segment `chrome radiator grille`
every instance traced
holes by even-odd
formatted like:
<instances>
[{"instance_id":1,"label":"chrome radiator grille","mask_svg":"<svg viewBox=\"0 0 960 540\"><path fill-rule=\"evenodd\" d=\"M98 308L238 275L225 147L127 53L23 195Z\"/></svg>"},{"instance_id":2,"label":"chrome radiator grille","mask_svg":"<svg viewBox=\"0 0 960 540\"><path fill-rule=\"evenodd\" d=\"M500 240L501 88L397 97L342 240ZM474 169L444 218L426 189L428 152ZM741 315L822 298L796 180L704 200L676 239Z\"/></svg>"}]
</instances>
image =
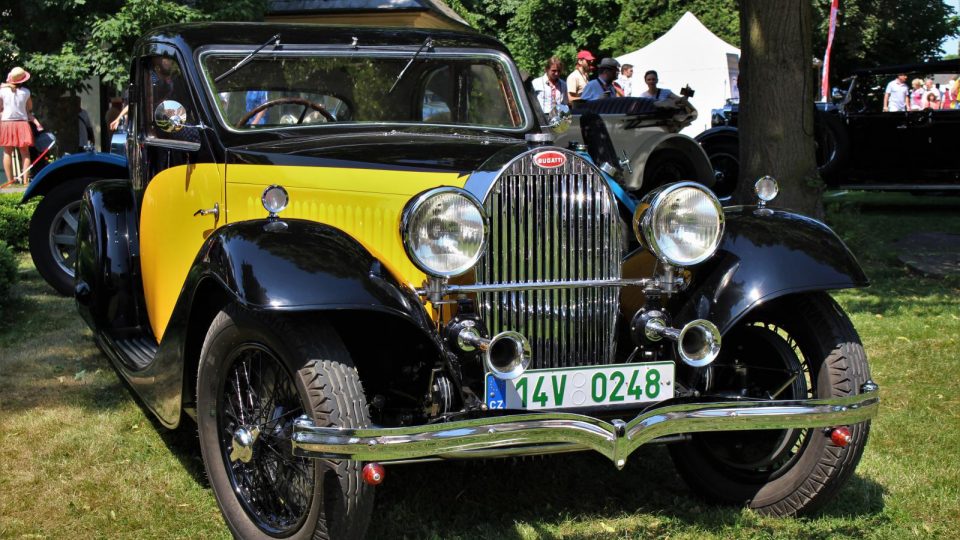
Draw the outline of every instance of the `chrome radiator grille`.
<instances>
[{"instance_id":1,"label":"chrome radiator grille","mask_svg":"<svg viewBox=\"0 0 960 540\"><path fill-rule=\"evenodd\" d=\"M483 205L491 220L486 253L477 266L477 283L488 284L620 278L621 227L616 206L606 183L585 161L567 152L566 165L555 169L543 169L534 164L531 153L509 165L493 186ZM532 368L563 367L613 363L615 356L615 326L619 303L619 290L615 288L575 288L537 291L482 293L478 295L479 311L492 335L507 330L516 330L528 338L532 349Z\"/></svg>"}]
</instances>

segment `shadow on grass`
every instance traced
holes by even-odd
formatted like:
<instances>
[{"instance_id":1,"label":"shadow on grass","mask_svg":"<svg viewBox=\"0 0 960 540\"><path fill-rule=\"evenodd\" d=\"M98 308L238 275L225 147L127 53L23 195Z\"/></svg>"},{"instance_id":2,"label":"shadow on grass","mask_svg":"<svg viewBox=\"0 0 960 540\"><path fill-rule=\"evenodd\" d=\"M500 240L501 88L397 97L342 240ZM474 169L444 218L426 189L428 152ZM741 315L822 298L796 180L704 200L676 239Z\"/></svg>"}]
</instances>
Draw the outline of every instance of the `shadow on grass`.
<instances>
[{"instance_id":1,"label":"shadow on grass","mask_svg":"<svg viewBox=\"0 0 960 540\"><path fill-rule=\"evenodd\" d=\"M596 454L589 453L528 459L523 461L449 462L388 467L387 481L378 489L375 516L370 533L370 538L523 538L518 522L540 538L557 537L556 530L565 524L632 519L638 535L656 537L685 530L699 534L731 532L743 521L742 508L716 505L696 498L677 475L665 447L652 446L637 450L623 471L617 471L611 462ZM825 510L825 516L878 516L883 510L883 486L855 475L840 494ZM855 537L859 531L851 529L850 534ZM577 537L565 531L563 537Z\"/></svg>"}]
</instances>

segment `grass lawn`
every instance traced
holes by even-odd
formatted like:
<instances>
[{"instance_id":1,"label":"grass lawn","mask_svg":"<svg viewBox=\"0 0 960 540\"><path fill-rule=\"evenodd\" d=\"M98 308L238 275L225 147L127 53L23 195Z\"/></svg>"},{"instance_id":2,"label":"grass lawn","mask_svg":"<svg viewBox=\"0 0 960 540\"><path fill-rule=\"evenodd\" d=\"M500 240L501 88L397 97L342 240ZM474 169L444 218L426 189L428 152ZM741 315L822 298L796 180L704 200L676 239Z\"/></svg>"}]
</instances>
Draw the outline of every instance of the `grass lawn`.
<instances>
[{"instance_id":1,"label":"grass lawn","mask_svg":"<svg viewBox=\"0 0 960 540\"><path fill-rule=\"evenodd\" d=\"M599 455L583 454L514 462L497 461L414 465L389 468L387 481L379 490L370 538L824 538L955 538L960 526L960 278L936 279L911 274L897 261L893 242L916 230L960 233L960 198L854 193L828 198L829 221L857 255L873 282L870 288L836 293L862 337L883 401L859 469L835 502L817 517L804 519L763 518L748 510L707 505L692 496L676 474L664 447L648 446L635 453L621 473ZM95 345L71 300L54 296L25 255L20 258L19 300L0 329L0 538L206 538L229 537L204 475L194 430L172 432L157 428L130 396Z\"/></svg>"}]
</instances>

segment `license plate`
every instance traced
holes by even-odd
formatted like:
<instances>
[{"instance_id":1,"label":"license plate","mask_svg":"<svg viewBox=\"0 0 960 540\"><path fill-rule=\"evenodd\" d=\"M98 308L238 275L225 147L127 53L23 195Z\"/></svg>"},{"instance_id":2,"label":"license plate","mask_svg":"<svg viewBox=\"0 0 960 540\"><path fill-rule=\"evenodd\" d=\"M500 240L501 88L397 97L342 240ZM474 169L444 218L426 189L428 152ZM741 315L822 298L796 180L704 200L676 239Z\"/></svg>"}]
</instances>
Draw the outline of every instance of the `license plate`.
<instances>
[{"instance_id":1,"label":"license plate","mask_svg":"<svg viewBox=\"0 0 960 540\"><path fill-rule=\"evenodd\" d=\"M639 403L661 401L673 397L674 362L638 363L595 367L530 370L515 379L507 381L499 379L490 374L486 375L485 390L486 404L489 409L543 410L603 406L623 406Z\"/></svg>"}]
</instances>

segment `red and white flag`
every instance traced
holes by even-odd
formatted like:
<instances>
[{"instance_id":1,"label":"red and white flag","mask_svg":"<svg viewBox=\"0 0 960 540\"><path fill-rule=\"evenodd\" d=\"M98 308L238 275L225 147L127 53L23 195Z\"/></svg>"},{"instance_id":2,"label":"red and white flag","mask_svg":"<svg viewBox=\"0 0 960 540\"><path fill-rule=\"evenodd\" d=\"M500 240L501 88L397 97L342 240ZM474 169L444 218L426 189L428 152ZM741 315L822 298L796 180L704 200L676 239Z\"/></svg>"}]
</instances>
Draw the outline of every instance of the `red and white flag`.
<instances>
[{"instance_id":1,"label":"red and white flag","mask_svg":"<svg viewBox=\"0 0 960 540\"><path fill-rule=\"evenodd\" d=\"M836 28L839 0L831 0L831 5L829 29L826 50L823 65L823 69L821 89L822 100L825 102L829 100L830 94L829 75L831 50Z\"/></svg>"}]
</instances>

